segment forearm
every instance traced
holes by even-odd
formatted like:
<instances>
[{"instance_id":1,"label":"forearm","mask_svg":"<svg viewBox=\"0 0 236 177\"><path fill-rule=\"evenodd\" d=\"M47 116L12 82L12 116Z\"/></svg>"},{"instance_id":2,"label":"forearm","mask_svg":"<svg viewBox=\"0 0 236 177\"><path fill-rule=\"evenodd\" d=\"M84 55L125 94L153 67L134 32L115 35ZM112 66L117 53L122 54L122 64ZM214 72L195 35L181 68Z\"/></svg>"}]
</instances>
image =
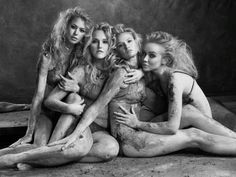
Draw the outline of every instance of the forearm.
<instances>
[{"instance_id":1,"label":"forearm","mask_svg":"<svg viewBox=\"0 0 236 177\"><path fill-rule=\"evenodd\" d=\"M77 126L74 131L74 133L79 135L80 134L88 127L89 127L92 122L96 119L100 112L99 110L104 109L99 107L94 106L90 106L84 113L81 119L77 125Z\"/></svg>"},{"instance_id":2,"label":"forearm","mask_svg":"<svg viewBox=\"0 0 236 177\"><path fill-rule=\"evenodd\" d=\"M36 97L35 95L32 101L32 106L30 112L30 116L28 120L27 134L33 134L36 126L37 118L38 118L41 111L41 107L43 99L43 96L36 95Z\"/></svg>"},{"instance_id":3,"label":"forearm","mask_svg":"<svg viewBox=\"0 0 236 177\"><path fill-rule=\"evenodd\" d=\"M153 122L144 122L140 121L137 126L138 129L148 132L156 134L171 135L176 133L176 130L170 125L168 121L166 122L157 122L159 123Z\"/></svg>"},{"instance_id":4,"label":"forearm","mask_svg":"<svg viewBox=\"0 0 236 177\"><path fill-rule=\"evenodd\" d=\"M69 104L62 101L58 99L48 98L44 101L44 104L45 106L53 111L57 111L58 112L67 114L71 114L69 107Z\"/></svg>"}]
</instances>

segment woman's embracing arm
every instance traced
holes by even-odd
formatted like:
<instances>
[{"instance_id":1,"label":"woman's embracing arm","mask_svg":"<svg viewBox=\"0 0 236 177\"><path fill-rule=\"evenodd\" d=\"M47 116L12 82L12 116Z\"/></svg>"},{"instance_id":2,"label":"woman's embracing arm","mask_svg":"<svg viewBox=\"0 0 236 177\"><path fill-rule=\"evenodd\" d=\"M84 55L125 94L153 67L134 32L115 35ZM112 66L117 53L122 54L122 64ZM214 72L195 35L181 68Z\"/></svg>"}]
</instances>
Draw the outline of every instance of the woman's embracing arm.
<instances>
[{"instance_id":1,"label":"woman's embracing arm","mask_svg":"<svg viewBox=\"0 0 236 177\"><path fill-rule=\"evenodd\" d=\"M131 111L126 110L125 108L121 107L124 113L114 113L117 117L117 122L124 124L133 128L141 129L142 130L153 133L160 134L175 134L179 128L181 119L182 109L182 97L183 89L180 82L176 79L175 78L171 78L168 84L168 121L162 122L147 122L139 121L138 118L133 109L131 109Z\"/></svg>"},{"instance_id":2,"label":"woman's embracing arm","mask_svg":"<svg viewBox=\"0 0 236 177\"><path fill-rule=\"evenodd\" d=\"M113 72L106 82L106 83L102 91L99 96L93 104L86 110L81 119L75 130L75 131L82 132L93 122L100 113L100 111L104 109L107 104L108 106L108 104L120 90L121 86L125 83L123 83L125 76L126 72L124 69L120 68L117 69L117 70Z\"/></svg>"}]
</instances>

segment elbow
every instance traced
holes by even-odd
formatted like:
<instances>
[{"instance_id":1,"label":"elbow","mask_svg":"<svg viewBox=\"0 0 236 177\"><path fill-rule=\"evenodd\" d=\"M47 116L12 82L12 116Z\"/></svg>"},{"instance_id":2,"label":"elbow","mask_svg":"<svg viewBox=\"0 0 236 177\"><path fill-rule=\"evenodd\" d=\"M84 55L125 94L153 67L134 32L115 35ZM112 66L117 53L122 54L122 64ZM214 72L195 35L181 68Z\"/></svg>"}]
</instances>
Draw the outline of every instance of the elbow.
<instances>
[{"instance_id":1,"label":"elbow","mask_svg":"<svg viewBox=\"0 0 236 177\"><path fill-rule=\"evenodd\" d=\"M177 129L168 129L168 130L167 134L171 135L175 135L177 133Z\"/></svg>"},{"instance_id":2,"label":"elbow","mask_svg":"<svg viewBox=\"0 0 236 177\"><path fill-rule=\"evenodd\" d=\"M167 134L171 135L175 135L177 132L178 131L178 127L177 126L169 125L167 129Z\"/></svg>"}]
</instances>

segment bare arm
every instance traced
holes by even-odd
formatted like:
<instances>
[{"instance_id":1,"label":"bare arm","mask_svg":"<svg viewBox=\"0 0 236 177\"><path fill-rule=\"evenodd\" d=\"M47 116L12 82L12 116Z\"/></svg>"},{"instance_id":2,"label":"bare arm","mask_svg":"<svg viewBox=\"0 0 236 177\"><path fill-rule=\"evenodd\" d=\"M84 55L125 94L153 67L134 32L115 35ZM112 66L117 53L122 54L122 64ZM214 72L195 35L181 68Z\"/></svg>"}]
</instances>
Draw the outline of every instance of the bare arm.
<instances>
[{"instance_id":1,"label":"bare arm","mask_svg":"<svg viewBox=\"0 0 236 177\"><path fill-rule=\"evenodd\" d=\"M65 138L56 142L51 143L50 146L53 146L59 144L65 144L62 148L62 150L66 149L71 146L73 146L77 138L80 138L81 135L96 118L99 114L101 110L105 108L105 107L119 91L122 84L123 84L126 72L125 70L120 68L115 71L108 79L102 91L96 101L84 112L83 116L78 124L72 134L71 134Z\"/></svg>"},{"instance_id":2,"label":"bare arm","mask_svg":"<svg viewBox=\"0 0 236 177\"><path fill-rule=\"evenodd\" d=\"M99 114L101 109L102 111L112 99L119 91L121 86L123 83L125 76L126 72L125 70L120 68L121 69L117 69L109 78L106 82L106 83L102 91L96 101L86 110L81 119L74 132L72 133L78 134L78 135L82 133L96 118Z\"/></svg>"},{"instance_id":3,"label":"bare arm","mask_svg":"<svg viewBox=\"0 0 236 177\"><path fill-rule=\"evenodd\" d=\"M168 121L162 122L145 122L139 121L137 117L134 112L135 111L128 112L130 111L123 109L125 108L121 108L124 112L126 114L119 113L115 113L117 117L117 122L122 123L131 127L134 128L140 129L149 132L159 134L175 134L176 132L179 128L181 119L182 107L182 97L183 89L180 82L175 79L176 78L171 78L168 87Z\"/></svg>"},{"instance_id":4,"label":"bare arm","mask_svg":"<svg viewBox=\"0 0 236 177\"><path fill-rule=\"evenodd\" d=\"M75 114L71 109L71 104L64 102L61 100L67 96L69 92L59 88L59 86L56 86L50 93L47 98L46 98L44 102L45 106L49 108L54 111L60 112L62 113ZM71 72L71 76L75 78L76 79L75 81L77 85L80 82L81 78L84 78L84 72L83 67L77 67Z\"/></svg>"},{"instance_id":5,"label":"bare arm","mask_svg":"<svg viewBox=\"0 0 236 177\"><path fill-rule=\"evenodd\" d=\"M32 141L32 137L35 130L36 122L38 115L40 114L42 102L43 101L46 87L46 84L49 66L50 66L51 58L52 57L48 56L42 55L39 61L37 77L37 84L36 88L32 101L32 106L30 112L30 116L28 120L28 124L27 129L25 136L21 138L16 142L11 145L11 147L14 147L19 145L22 144L28 143Z\"/></svg>"},{"instance_id":6,"label":"bare arm","mask_svg":"<svg viewBox=\"0 0 236 177\"><path fill-rule=\"evenodd\" d=\"M49 56L42 55L42 57L39 62L39 68L37 78L37 83L36 90L34 96L32 100L32 107L30 113L30 117L28 123L27 133L33 134L35 128L36 122L36 120L39 114L40 114L42 102L43 102L45 92L47 81L48 70L50 65L51 59L51 57Z\"/></svg>"}]
</instances>

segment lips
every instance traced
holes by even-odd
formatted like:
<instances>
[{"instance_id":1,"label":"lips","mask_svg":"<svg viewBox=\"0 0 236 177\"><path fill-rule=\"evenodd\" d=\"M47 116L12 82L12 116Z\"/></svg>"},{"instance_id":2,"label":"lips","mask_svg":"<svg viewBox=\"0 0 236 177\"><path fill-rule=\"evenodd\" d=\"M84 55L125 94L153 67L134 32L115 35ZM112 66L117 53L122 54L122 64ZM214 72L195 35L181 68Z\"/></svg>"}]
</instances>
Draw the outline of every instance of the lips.
<instances>
[{"instance_id":1,"label":"lips","mask_svg":"<svg viewBox=\"0 0 236 177\"><path fill-rule=\"evenodd\" d=\"M75 41L79 39L75 37L71 37L72 40Z\"/></svg>"}]
</instances>

